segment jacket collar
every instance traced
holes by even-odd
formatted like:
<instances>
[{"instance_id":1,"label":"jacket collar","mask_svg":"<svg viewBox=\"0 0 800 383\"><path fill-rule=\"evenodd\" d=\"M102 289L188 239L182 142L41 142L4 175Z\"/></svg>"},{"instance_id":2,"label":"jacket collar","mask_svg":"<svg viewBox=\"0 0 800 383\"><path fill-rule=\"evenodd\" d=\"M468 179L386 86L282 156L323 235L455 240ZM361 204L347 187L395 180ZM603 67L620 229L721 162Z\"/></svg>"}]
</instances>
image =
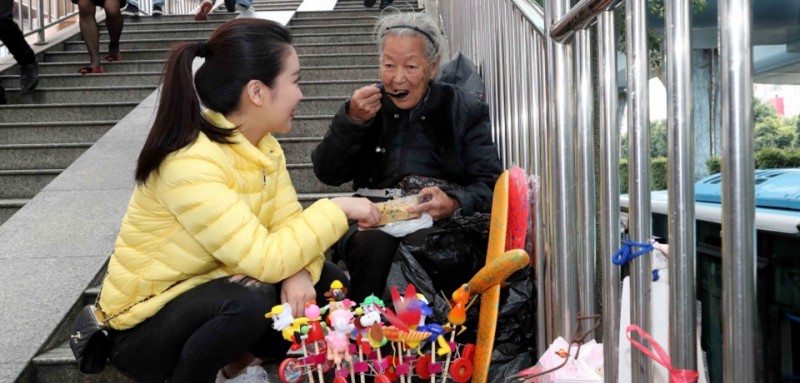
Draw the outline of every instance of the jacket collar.
<instances>
[{"instance_id":1,"label":"jacket collar","mask_svg":"<svg viewBox=\"0 0 800 383\"><path fill-rule=\"evenodd\" d=\"M205 118L211 123L216 126L225 129L234 130L234 134L229 139L231 142L230 146L238 154L247 160L265 168L267 171L272 172L276 170L283 152L277 140L270 134L265 135L259 142L256 147L240 133L235 125L226 119L224 115L216 111L207 109L203 112Z\"/></svg>"}]
</instances>

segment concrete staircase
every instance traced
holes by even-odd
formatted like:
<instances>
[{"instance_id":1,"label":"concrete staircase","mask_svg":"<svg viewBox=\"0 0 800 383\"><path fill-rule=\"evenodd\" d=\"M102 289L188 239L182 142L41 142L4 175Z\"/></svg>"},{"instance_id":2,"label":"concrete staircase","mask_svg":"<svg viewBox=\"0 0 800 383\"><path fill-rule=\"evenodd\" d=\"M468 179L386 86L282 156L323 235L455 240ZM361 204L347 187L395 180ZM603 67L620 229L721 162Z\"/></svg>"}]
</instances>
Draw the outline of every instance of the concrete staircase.
<instances>
[{"instance_id":1,"label":"concrete staircase","mask_svg":"<svg viewBox=\"0 0 800 383\"><path fill-rule=\"evenodd\" d=\"M88 76L74 74L86 58L83 44L78 37L65 42L60 50L46 53L42 64L42 82L34 95L23 99L12 89L7 89L11 106L0 107L0 206L6 206L6 217L34 195L140 101L156 88L169 45L176 41L200 41L205 39L214 27L233 16L225 12L216 11L211 14L208 22L195 23L190 16L163 16L156 18L127 19L121 44L125 61L118 63L104 63L108 74ZM306 205L320 198L353 192L349 184L338 187L323 185L314 177L309 154L321 140L333 115L342 101L359 87L378 82L378 57L371 31L380 12L376 8L364 9L362 0L339 0L334 11L296 13L289 24L294 36L294 46L300 58L302 80L300 84L304 97L297 111L292 132L277 137L285 151L291 176L302 203ZM103 270L71 309L17 382L131 382L112 367L97 375L80 374L66 340L70 327L79 308L94 301ZM254 4L254 13L296 9L300 0L260 0ZM1 76L9 85L15 82L16 72L10 71ZM277 365L267 365L272 381L277 382Z\"/></svg>"},{"instance_id":2,"label":"concrete staircase","mask_svg":"<svg viewBox=\"0 0 800 383\"><path fill-rule=\"evenodd\" d=\"M167 49L173 43L184 40L186 35L198 38L226 20L233 18L235 14L213 14L207 22L196 23L191 15L166 15L159 18L126 18L121 44L124 62L103 63L107 73L94 75L80 75L77 70L88 63L88 54L79 34L40 55L40 82L33 95L21 96L18 87L18 66L13 67L0 75L5 85L9 105L0 106L0 225L4 222L66 168L99 138L157 88ZM101 25L101 52L105 52L108 40L104 25Z\"/></svg>"}]
</instances>

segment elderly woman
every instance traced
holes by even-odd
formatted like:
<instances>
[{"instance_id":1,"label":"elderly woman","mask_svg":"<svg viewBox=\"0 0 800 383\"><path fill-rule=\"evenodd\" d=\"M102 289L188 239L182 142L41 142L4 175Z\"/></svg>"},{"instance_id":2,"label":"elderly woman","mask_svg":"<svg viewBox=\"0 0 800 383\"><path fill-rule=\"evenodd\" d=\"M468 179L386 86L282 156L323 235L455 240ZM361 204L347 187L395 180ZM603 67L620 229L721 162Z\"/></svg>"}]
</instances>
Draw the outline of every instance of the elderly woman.
<instances>
[{"instance_id":1,"label":"elderly woman","mask_svg":"<svg viewBox=\"0 0 800 383\"><path fill-rule=\"evenodd\" d=\"M434 81L440 66L442 37L434 20L424 13L396 13L380 19L376 28L380 57L381 84L360 88L339 108L324 139L312 154L315 175L324 183L336 186L351 181L358 194L369 197L384 197L418 193L430 199L409 211L429 213L437 225L450 219L454 214L469 215L490 211L493 186L502 169L495 146L491 138L488 106L470 94L451 85ZM350 272L353 298L360 301L370 294L383 294L393 256L403 238L396 238L379 230L358 231L355 224L337 246L338 256L342 256Z\"/></svg>"}]
</instances>

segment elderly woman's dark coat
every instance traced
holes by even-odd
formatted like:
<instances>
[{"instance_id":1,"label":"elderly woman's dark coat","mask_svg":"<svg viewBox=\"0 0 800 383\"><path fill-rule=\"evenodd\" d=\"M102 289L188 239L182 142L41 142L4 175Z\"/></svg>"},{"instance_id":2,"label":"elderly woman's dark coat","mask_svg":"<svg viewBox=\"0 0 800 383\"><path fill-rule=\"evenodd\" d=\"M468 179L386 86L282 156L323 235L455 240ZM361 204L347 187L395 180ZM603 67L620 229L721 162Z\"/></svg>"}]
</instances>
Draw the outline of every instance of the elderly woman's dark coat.
<instances>
[{"instance_id":1,"label":"elderly woman's dark coat","mask_svg":"<svg viewBox=\"0 0 800 383\"><path fill-rule=\"evenodd\" d=\"M324 183L337 186L352 180L354 189L361 188L381 189L394 187L405 175L419 175L443 179L461 185L461 189L445 189L445 193L459 201L462 214L470 215L476 212L490 212L494 184L502 170L496 147L492 141L488 106L469 93L448 84L432 83L421 105L411 110L399 110L388 97L383 97L381 110L373 120L360 125L348 116L349 99L339 108L324 139L311 155L316 176ZM412 143L403 137L413 136L413 132L425 132Z\"/></svg>"}]
</instances>

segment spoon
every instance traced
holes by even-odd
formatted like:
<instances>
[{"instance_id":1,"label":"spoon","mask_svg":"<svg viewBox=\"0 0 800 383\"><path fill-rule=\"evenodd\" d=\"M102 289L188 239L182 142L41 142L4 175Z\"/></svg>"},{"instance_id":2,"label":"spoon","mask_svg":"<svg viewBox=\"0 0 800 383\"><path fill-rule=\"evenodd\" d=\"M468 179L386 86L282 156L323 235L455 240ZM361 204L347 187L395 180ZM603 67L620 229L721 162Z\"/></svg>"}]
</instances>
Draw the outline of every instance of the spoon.
<instances>
[{"instance_id":1,"label":"spoon","mask_svg":"<svg viewBox=\"0 0 800 383\"><path fill-rule=\"evenodd\" d=\"M383 84L376 84L375 86L379 88L381 92L381 94L383 94L387 95L391 97L402 97L408 94L410 92L406 90L393 93L389 92L388 92Z\"/></svg>"}]
</instances>

